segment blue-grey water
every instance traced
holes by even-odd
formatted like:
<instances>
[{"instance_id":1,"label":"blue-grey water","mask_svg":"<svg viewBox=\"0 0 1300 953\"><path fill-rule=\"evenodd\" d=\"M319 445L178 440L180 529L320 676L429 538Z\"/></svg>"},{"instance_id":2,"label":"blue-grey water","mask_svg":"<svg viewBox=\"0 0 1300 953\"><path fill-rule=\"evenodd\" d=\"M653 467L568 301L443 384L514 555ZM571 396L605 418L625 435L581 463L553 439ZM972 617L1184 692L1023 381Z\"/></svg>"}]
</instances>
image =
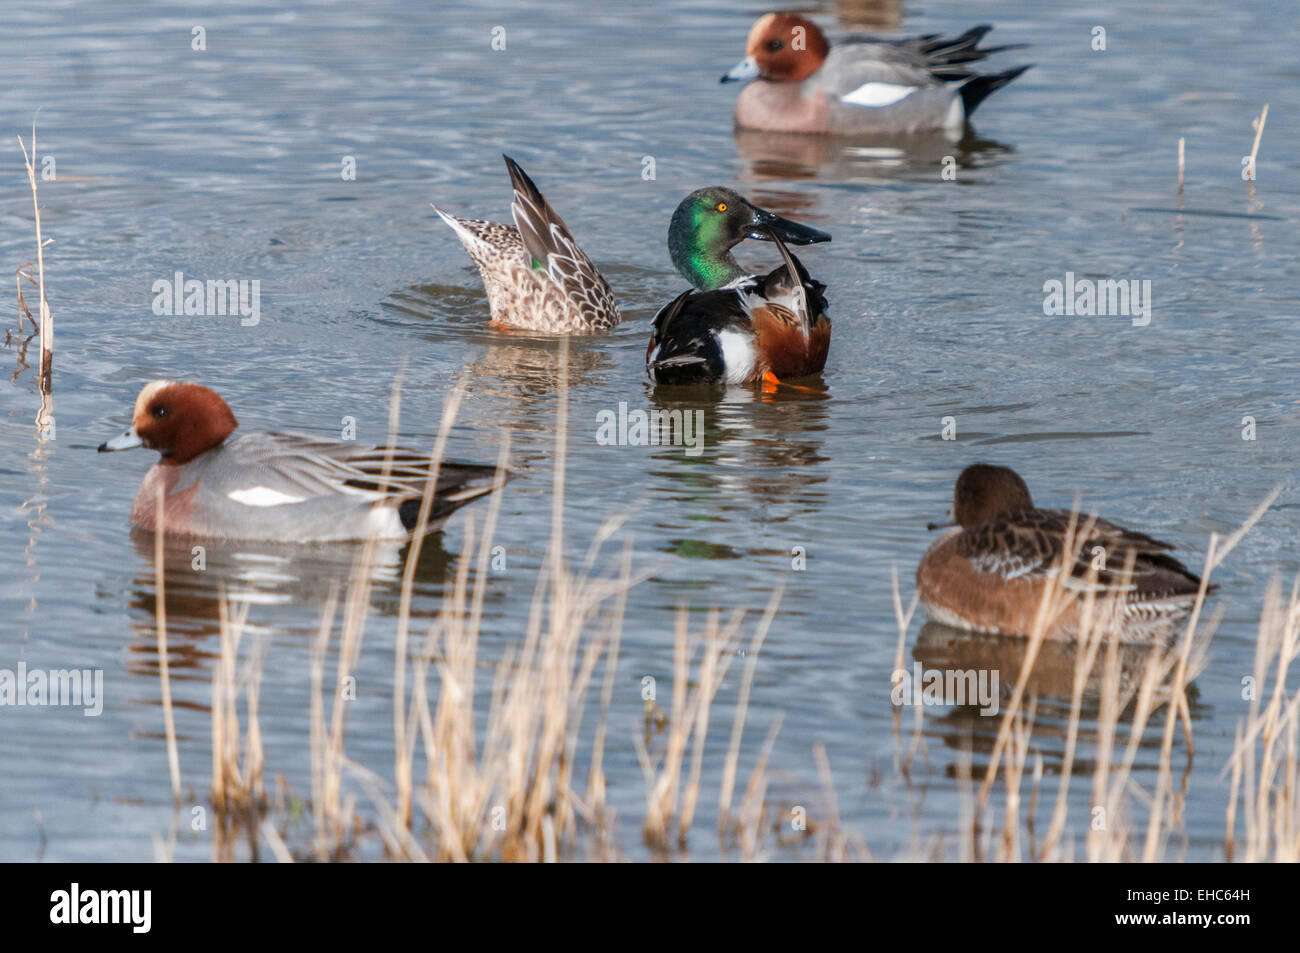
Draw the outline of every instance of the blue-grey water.
<instances>
[{"instance_id":1,"label":"blue-grey water","mask_svg":"<svg viewBox=\"0 0 1300 953\"><path fill-rule=\"evenodd\" d=\"M152 377L195 378L224 394L246 430L278 428L336 435L351 416L362 442L386 438L389 389L405 361L401 439L429 446L447 393L462 371L469 382L448 455L492 463L506 430L524 474L505 488L498 536L507 564L492 576L479 649L489 663L521 641L549 538L559 353L556 340L490 330L480 278L429 202L472 217L508 217L507 151L527 169L613 285L626 320L613 334L571 343L566 538L575 563L605 520L626 513L605 566L630 538L637 570L651 574L628 595L605 766L624 853L639 858L644 783L633 740L643 725L642 677L655 676L666 706L677 611L748 607L753 625L775 586L785 591L757 668L741 767L745 778L769 725L784 716L770 766L772 809L823 805L814 746L825 745L842 825L880 858L955 852L960 811L956 772L973 720L947 708L924 711L924 752L904 775L890 694L896 642L890 571L910 600L913 572L963 465L979 460L1015 466L1045 505L1083 504L1173 543L1199 569L1210 533L1230 533L1277 483L1284 493L1216 574L1222 616L1194 708L1196 752L1170 857L1222 858L1228 758L1267 580L1297 573L1297 509L1300 144L1293 10L1267 1L1109 4L1089 12L1064 2L807 3L826 27L955 32L991 21L994 41L1031 44L992 63L1038 65L983 104L966 139L882 144L732 133L735 88L717 80L740 56L762 2L447 3L10 4L0 36L0 265L12 270L35 256L32 208L18 144L39 109L36 155L55 164L40 190L48 290L55 318L54 440L37 439L36 341L20 351L14 303L5 305L9 375L0 391L0 667L101 669L104 712L0 707L0 860L149 860L174 821L157 676L152 549L128 529L129 507L149 454L97 456L95 446L125 429L137 389ZM827 286L835 329L822 398L743 394L685 405L705 411L705 449L598 445L599 413L665 405L643 376L649 316L683 288L663 241L670 212L689 190L728 184L769 208L834 234L801 257ZM209 834L189 831L192 806L206 804L217 586L254 597L249 638L266 642L261 718L269 774L308 794L309 645L330 580L347 576L349 553L250 558L213 546L205 574L169 563L168 625L185 805L177 859L209 858ZM394 587L378 588L348 719L347 755L391 781ZM260 281L260 320L155 315L153 284L175 274ZM1150 281L1151 319L1044 315L1044 283L1067 277ZM713 806L742 666L734 665L718 697L691 856L717 856ZM417 578L415 613L428 618L464 553L464 519L431 539ZM1073 780L1070 836L1087 832L1090 777ZM1271 105L1253 187L1240 174L1264 104ZM916 617L907 635L906 657L937 658ZM1048 724L1036 742L1050 770L1060 746ZM1178 215L1177 142L1186 138L1186 181ZM772 247L752 244L740 258L773 268ZM1144 747L1137 779L1150 787L1152 755ZM775 859L806 856L768 841ZM1180 735L1173 768L1188 762Z\"/></svg>"}]
</instances>

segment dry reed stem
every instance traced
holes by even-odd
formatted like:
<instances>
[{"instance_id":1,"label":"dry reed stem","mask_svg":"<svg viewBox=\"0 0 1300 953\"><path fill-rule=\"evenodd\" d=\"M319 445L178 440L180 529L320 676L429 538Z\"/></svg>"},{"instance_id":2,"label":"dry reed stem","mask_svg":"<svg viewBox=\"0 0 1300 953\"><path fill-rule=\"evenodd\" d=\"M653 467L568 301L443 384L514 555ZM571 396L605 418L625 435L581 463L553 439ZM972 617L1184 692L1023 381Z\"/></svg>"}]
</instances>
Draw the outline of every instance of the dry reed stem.
<instances>
[{"instance_id":1,"label":"dry reed stem","mask_svg":"<svg viewBox=\"0 0 1300 953\"><path fill-rule=\"evenodd\" d=\"M295 863L292 854L269 817L262 821L260 828L261 835L266 839L273 855L278 863Z\"/></svg>"},{"instance_id":2,"label":"dry reed stem","mask_svg":"<svg viewBox=\"0 0 1300 953\"><path fill-rule=\"evenodd\" d=\"M1224 771L1231 770L1233 778L1225 839L1229 859L1234 859L1237 843L1235 823L1239 792L1243 808L1245 861L1293 862L1300 858L1300 691L1287 698L1286 687L1291 662L1300 656L1300 576L1296 580L1284 608L1277 579L1270 581L1262 610L1252 676L1253 690L1245 723L1238 725L1234 750ZM1271 694L1267 683L1270 667L1273 673ZM1261 710L1261 699L1267 692L1270 697Z\"/></svg>"},{"instance_id":3,"label":"dry reed stem","mask_svg":"<svg viewBox=\"0 0 1300 953\"><path fill-rule=\"evenodd\" d=\"M1249 164L1252 174L1250 181L1253 185L1256 175L1256 161L1269 110L1269 104L1265 104L1260 115L1252 123L1255 129L1255 136L1253 141Z\"/></svg>"},{"instance_id":4,"label":"dry reed stem","mask_svg":"<svg viewBox=\"0 0 1300 953\"><path fill-rule=\"evenodd\" d=\"M224 834L233 821L242 821L250 833L259 827L257 819L266 802L263 780L264 761L259 714L261 680L264 660L265 642L261 640L250 654L241 676L238 665L240 648L251 607L251 602L238 603L231 608L223 585L217 602L218 610L220 651L214 666L211 686L212 766L211 799L218 816L217 833L223 836L214 838L214 851L223 848ZM245 685L246 731L241 729L237 705L240 683Z\"/></svg>"},{"instance_id":5,"label":"dry reed stem","mask_svg":"<svg viewBox=\"0 0 1300 953\"><path fill-rule=\"evenodd\" d=\"M602 686L600 716L596 726L585 800L593 815L599 833L604 833L605 826L602 822L606 800L606 786L603 770L603 759L605 748L608 718L612 703L617 661L621 638L621 626L616 626L608 634L610 649L606 659L605 673ZM625 581L631 578L633 548L630 539L624 545L621 576ZM617 594L614 615L621 620L625 614L627 593L630 587L622 587Z\"/></svg>"},{"instance_id":6,"label":"dry reed stem","mask_svg":"<svg viewBox=\"0 0 1300 953\"><path fill-rule=\"evenodd\" d=\"M1180 137L1178 141L1178 196L1180 207L1183 199L1184 189L1185 155L1185 141L1184 137Z\"/></svg>"},{"instance_id":7,"label":"dry reed stem","mask_svg":"<svg viewBox=\"0 0 1300 953\"><path fill-rule=\"evenodd\" d=\"M773 621L784 591L784 583L774 589L748 648L745 668L733 720L731 737L725 762L719 795L718 830L720 840L725 841L739 757L739 752L753 679L756 672L759 653Z\"/></svg>"},{"instance_id":8,"label":"dry reed stem","mask_svg":"<svg viewBox=\"0 0 1300 953\"><path fill-rule=\"evenodd\" d=\"M919 603L919 593L915 593L907 609L903 609L897 566L891 564L891 589L893 609L898 633L893 672L904 672L904 654L907 632ZM919 706L915 706L914 723L910 746L904 756L899 748L895 753L895 766L905 778L910 777L911 763L918 750L923 751L928 762L928 754L924 751L923 714ZM898 707L893 707L893 731L896 743L901 746L901 713Z\"/></svg>"},{"instance_id":9,"label":"dry reed stem","mask_svg":"<svg viewBox=\"0 0 1300 953\"><path fill-rule=\"evenodd\" d=\"M439 430L430 457L430 464L413 535L407 551L401 584L397 630L394 652L393 710L395 751L395 778L397 786L397 813L401 824L409 829L411 814L411 760L414 746L408 744L406 731L409 712L406 696L406 674L410 613L415 575L427 530L441 465L451 427L459 409L468 380L463 372L445 401Z\"/></svg>"},{"instance_id":10,"label":"dry reed stem","mask_svg":"<svg viewBox=\"0 0 1300 953\"><path fill-rule=\"evenodd\" d=\"M168 761L174 804L179 806L182 798L179 763L171 691L167 637L166 598L164 548L164 490L161 480L157 487L155 503L160 525L155 529L154 541L155 597L155 625L161 690L166 736Z\"/></svg>"},{"instance_id":11,"label":"dry reed stem","mask_svg":"<svg viewBox=\"0 0 1300 953\"><path fill-rule=\"evenodd\" d=\"M32 126L32 148L30 156L21 137L17 137L24 156L24 161L32 196L37 244L37 283L39 287L40 335L41 354L38 375L38 388L43 397L49 397L52 393L53 321L45 289L43 258L43 249L47 243L42 236L36 176L32 162L37 150L35 119ZM42 400L42 414L47 412L49 402ZM41 415L37 415L38 428L43 430Z\"/></svg>"},{"instance_id":12,"label":"dry reed stem","mask_svg":"<svg viewBox=\"0 0 1300 953\"><path fill-rule=\"evenodd\" d=\"M698 667L691 665L696 647L689 638L687 612L683 609L678 612L673 655L673 690L666 745L658 771L651 764L642 744L638 750L647 780L647 808L643 829L647 843L658 851L672 850L674 839L678 849L683 849L698 796L699 776L711 705L734 655L737 631L743 618L743 610L737 610L724 628L720 626L717 610L709 611ZM690 775L683 793L684 761L688 747L692 752ZM697 671L694 688L690 690L692 667ZM676 822L676 839L668 834L675 818Z\"/></svg>"},{"instance_id":13,"label":"dry reed stem","mask_svg":"<svg viewBox=\"0 0 1300 953\"><path fill-rule=\"evenodd\" d=\"M760 859L764 814L768 784L766 770L770 757L784 720L784 714L778 714L770 726L753 768L739 807L735 831L742 861L753 862Z\"/></svg>"},{"instance_id":14,"label":"dry reed stem","mask_svg":"<svg viewBox=\"0 0 1300 953\"><path fill-rule=\"evenodd\" d=\"M976 798L976 816L982 814L997 776L1001 755L1010 738L1012 722L1017 713L1043 641L1055 620L1068 602L1074 598L1075 593L1067 593L1061 573L1056 573L1045 588L1036 613L1035 620L1028 638L1026 653L1009 702L1006 708L990 755L985 777ZM1095 521L1089 521L1083 532L1076 535L1078 515L1077 507L1071 514L1062 548L1062 565L1077 557ZM1090 578L1095 579L1095 571L1090 571Z\"/></svg>"},{"instance_id":15,"label":"dry reed stem","mask_svg":"<svg viewBox=\"0 0 1300 953\"><path fill-rule=\"evenodd\" d=\"M338 604L338 584L331 584L312 646L310 673L311 702L310 711L311 793L314 827L314 849L318 859L328 859L330 852L327 842L327 824L323 809L325 803L327 782L327 767L326 760L327 740L322 697L325 656Z\"/></svg>"}]
</instances>

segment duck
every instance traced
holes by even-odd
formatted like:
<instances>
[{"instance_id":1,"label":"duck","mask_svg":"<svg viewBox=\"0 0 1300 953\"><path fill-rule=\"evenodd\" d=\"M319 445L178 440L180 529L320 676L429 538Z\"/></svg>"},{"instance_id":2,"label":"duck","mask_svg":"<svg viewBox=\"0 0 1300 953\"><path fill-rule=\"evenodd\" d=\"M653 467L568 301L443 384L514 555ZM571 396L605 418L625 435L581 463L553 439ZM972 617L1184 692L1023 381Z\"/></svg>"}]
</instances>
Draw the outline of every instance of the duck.
<instances>
[{"instance_id":1,"label":"duck","mask_svg":"<svg viewBox=\"0 0 1300 953\"><path fill-rule=\"evenodd\" d=\"M750 30L744 59L722 76L722 82L750 82L737 99L734 116L737 127L769 132L850 135L872 134L901 135L941 131L958 134L983 100L1031 68L1031 64L996 73L977 73L969 66L995 53L1018 48L1021 44L982 48L978 44L993 27L980 25L954 38L933 34L904 39L852 38L832 46L815 22L797 13L777 12L761 16Z\"/></svg>"},{"instance_id":2,"label":"duck","mask_svg":"<svg viewBox=\"0 0 1300 953\"><path fill-rule=\"evenodd\" d=\"M951 527L927 549L915 574L918 598L932 620L955 628L999 635L1031 635L1043 595L1067 557L1072 560L1064 588L1080 597L1093 593L1097 600L1093 618L1106 634L1123 642L1152 643L1168 640L1174 624L1189 614L1202 588L1202 580L1171 555L1172 545L1103 519L1081 516L1073 517L1077 535L1072 553L1065 550L1072 517L1071 511L1036 508L1025 481L1011 468L980 463L966 467L955 482ZM1049 620L1046 637L1057 640L1080 636L1084 598L1067 599L1056 618ZM1102 612L1102 600L1109 600L1114 612ZM1131 575L1124 570L1132 560Z\"/></svg>"},{"instance_id":3,"label":"duck","mask_svg":"<svg viewBox=\"0 0 1300 953\"><path fill-rule=\"evenodd\" d=\"M480 273L488 297L492 322L503 327L547 334L579 334L607 332L620 324L621 316L610 285L579 246L572 233L524 170L508 154L503 156L513 186L512 213L514 225L456 217L434 204L433 209L458 237Z\"/></svg>"},{"instance_id":4,"label":"duck","mask_svg":"<svg viewBox=\"0 0 1300 953\"><path fill-rule=\"evenodd\" d=\"M693 286L663 307L654 316L646 354L647 374L656 385L746 385L762 382L765 390L773 390L787 379L818 375L825 366L831 331L824 284L813 279L785 244L804 245L831 241L831 235L757 207L730 188L712 187L694 191L677 206L670 223L668 245L673 265ZM753 275L737 262L730 250L747 237L774 243L784 263L766 275Z\"/></svg>"},{"instance_id":5,"label":"duck","mask_svg":"<svg viewBox=\"0 0 1300 953\"><path fill-rule=\"evenodd\" d=\"M100 453L140 448L156 451L160 458L144 476L131 509L131 523L138 528L174 536L262 542L303 543L409 539L419 525L419 513L432 462L429 454L395 446L368 446L346 441L285 432L253 432L231 439L238 423L228 404L212 389L191 381L155 380L144 385L134 404L131 428L97 447ZM455 510L496 490L508 476L492 466L441 462L425 528L428 533L438 530ZM164 493L163 514L156 512L159 486Z\"/></svg>"}]
</instances>

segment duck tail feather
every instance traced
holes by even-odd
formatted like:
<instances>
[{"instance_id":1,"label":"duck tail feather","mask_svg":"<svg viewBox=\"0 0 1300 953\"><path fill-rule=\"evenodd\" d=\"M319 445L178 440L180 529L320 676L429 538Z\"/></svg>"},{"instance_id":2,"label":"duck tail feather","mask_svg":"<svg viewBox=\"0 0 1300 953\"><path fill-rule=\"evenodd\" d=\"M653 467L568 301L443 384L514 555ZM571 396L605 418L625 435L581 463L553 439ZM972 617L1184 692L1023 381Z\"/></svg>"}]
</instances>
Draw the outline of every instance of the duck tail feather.
<instances>
[{"instance_id":1,"label":"duck tail feather","mask_svg":"<svg viewBox=\"0 0 1300 953\"><path fill-rule=\"evenodd\" d=\"M990 74L978 74L965 81L960 88L960 92L966 117L969 118L982 101L995 91L1011 82L1033 66L1032 63L1000 73Z\"/></svg>"}]
</instances>

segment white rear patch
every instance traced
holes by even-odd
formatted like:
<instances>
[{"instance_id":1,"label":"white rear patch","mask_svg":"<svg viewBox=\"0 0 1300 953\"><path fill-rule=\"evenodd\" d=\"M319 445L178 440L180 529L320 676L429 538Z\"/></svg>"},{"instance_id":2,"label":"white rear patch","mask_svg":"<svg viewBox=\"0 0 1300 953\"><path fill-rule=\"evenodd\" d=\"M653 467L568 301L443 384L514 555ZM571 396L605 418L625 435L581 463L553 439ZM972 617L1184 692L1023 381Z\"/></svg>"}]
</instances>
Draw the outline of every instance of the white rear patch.
<instances>
[{"instance_id":1,"label":"white rear patch","mask_svg":"<svg viewBox=\"0 0 1300 953\"><path fill-rule=\"evenodd\" d=\"M753 372L756 360L755 343L752 335L728 329L717 332L716 339L722 352L726 381L731 384L742 384Z\"/></svg>"},{"instance_id":2,"label":"white rear patch","mask_svg":"<svg viewBox=\"0 0 1300 953\"><path fill-rule=\"evenodd\" d=\"M302 502L306 497L297 497L288 495L264 486L255 486L250 488L233 491L227 494L228 498L244 505L259 507L267 507Z\"/></svg>"},{"instance_id":3,"label":"white rear patch","mask_svg":"<svg viewBox=\"0 0 1300 953\"><path fill-rule=\"evenodd\" d=\"M840 101L846 104L872 108L881 108L895 104L910 95L917 87L904 86L880 82L868 82L842 97Z\"/></svg>"},{"instance_id":4,"label":"white rear patch","mask_svg":"<svg viewBox=\"0 0 1300 953\"><path fill-rule=\"evenodd\" d=\"M944 121L944 129L950 132L961 130L966 122L966 116L963 99L959 92L955 92L947 114Z\"/></svg>"},{"instance_id":5,"label":"white rear patch","mask_svg":"<svg viewBox=\"0 0 1300 953\"><path fill-rule=\"evenodd\" d=\"M406 529L400 518L396 507L382 505L372 507L367 517L366 536L370 538L391 540L398 539L404 539L410 536L410 531ZM435 522L431 520L430 527L435 526Z\"/></svg>"}]
</instances>

